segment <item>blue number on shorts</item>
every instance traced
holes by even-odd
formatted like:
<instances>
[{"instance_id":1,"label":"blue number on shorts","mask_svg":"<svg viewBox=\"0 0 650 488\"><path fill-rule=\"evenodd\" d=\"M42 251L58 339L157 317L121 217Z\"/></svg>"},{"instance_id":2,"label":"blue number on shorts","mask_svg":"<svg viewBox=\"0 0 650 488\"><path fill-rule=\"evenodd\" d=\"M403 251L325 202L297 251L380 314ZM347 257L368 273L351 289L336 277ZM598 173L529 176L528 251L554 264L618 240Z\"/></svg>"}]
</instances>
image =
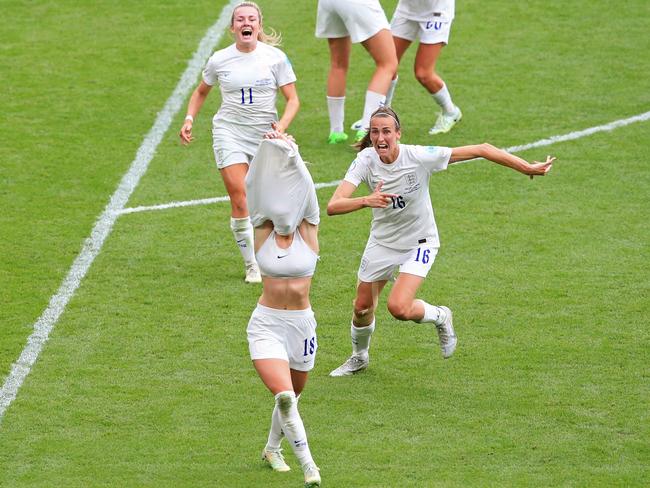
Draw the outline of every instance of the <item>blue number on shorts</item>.
<instances>
[{"instance_id":1,"label":"blue number on shorts","mask_svg":"<svg viewBox=\"0 0 650 488\"><path fill-rule=\"evenodd\" d=\"M402 196L398 196L396 197L390 197L392 202L392 207L393 209L400 208L405 208L406 204Z\"/></svg>"},{"instance_id":2,"label":"blue number on shorts","mask_svg":"<svg viewBox=\"0 0 650 488\"><path fill-rule=\"evenodd\" d=\"M421 257L421 262L426 265L429 261L430 257L430 249L426 249L422 251L422 249L418 247L417 254L415 260L417 263Z\"/></svg>"},{"instance_id":3,"label":"blue number on shorts","mask_svg":"<svg viewBox=\"0 0 650 488\"><path fill-rule=\"evenodd\" d=\"M303 356L306 356L314 354L315 349L316 345L315 341L316 339L315 337L311 337L311 339L304 339L304 349Z\"/></svg>"},{"instance_id":4,"label":"blue number on shorts","mask_svg":"<svg viewBox=\"0 0 650 488\"><path fill-rule=\"evenodd\" d=\"M248 104L252 104L253 102L253 97L252 88L249 88L248 91L248 95L249 99ZM245 104L246 103L245 92L244 88L242 88L241 91L241 104Z\"/></svg>"},{"instance_id":5,"label":"blue number on shorts","mask_svg":"<svg viewBox=\"0 0 650 488\"><path fill-rule=\"evenodd\" d=\"M437 22L427 21L426 26L425 24L425 29L428 30L432 28L433 26L434 30L440 30L443 24L443 22Z\"/></svg>"}]
</instances>

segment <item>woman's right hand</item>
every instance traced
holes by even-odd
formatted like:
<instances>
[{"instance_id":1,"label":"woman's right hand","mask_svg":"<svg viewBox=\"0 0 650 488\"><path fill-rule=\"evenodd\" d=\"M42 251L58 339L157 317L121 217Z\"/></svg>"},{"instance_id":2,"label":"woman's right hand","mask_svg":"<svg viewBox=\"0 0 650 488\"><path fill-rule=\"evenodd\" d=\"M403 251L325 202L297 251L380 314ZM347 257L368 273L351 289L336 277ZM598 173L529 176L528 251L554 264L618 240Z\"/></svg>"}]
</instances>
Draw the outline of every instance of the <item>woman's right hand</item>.
<instances>
[{"instance_id":1,"label":"woman's right hand","mask_svg":"<svg viewBox=\"0 0 650 488\"><path fill-rule=\"evenodd\" d=\"M193 140L192 131L193 122L187 118L184 122L179 134L182 144L185 145L189 144Z\"/></svg>"},{"instance_id":2,"label":"woman's right hand","mask_svg":"<svg viewBox=\"0 0 650 488\"><path fill-rule=\"evenodd\" d=\"M384 183L382 180L377 185L373 192L365 197L363 201L365 207L378 208L385 208L392 202L393 198L397 198L398 195L390 193L385 193L381 191Z\"/></svg>"}]
</instances>

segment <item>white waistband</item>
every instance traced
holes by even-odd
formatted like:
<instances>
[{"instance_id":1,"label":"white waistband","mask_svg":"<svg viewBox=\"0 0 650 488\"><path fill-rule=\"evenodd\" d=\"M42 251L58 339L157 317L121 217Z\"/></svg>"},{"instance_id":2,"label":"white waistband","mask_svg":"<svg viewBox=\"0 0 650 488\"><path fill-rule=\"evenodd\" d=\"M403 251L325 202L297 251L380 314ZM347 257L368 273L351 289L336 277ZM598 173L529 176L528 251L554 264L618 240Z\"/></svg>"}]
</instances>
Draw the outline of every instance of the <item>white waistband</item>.
<instances>
[{"instance_id":1,"label":"white waistband","mask_svg":"<svg viewBox=\"0 0 650 488\"><path fill-rule=\"evenodd\" d=\"M277 316L298 317L309 317L313 315L313 311L311 307L305 309L299 310L293 310L279 309L268 307L258 303L255 310L256 312L264 314Z\"/></svg>"}]
</instances>

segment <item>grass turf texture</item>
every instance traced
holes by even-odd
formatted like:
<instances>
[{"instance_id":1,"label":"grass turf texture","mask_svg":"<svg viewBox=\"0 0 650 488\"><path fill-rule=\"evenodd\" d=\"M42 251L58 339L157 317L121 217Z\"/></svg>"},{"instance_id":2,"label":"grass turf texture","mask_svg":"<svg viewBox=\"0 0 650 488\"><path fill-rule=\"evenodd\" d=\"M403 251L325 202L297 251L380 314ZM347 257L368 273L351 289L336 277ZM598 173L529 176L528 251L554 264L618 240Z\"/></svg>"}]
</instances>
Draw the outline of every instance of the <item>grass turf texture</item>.
<instances>
[{"instance_id":1,"label":"grass turf texture","mask_svg":"<svg viewBox=\"0 0 650 488\"><path fill-rule=\"evenodd\" d=\"M420 296L454 309L460 348L451 360L441 360L434 329L392 320L381 300L369 371L354 378L330 379L326 374L349 355L349 319L358 262L367 235L369 211L322 220L322 259L313 285L313 305L319 321L320 354L300 407L326 486L644 486L650 483L648 348L648 231L644 216L650 191L646 159L648 121L610 132L521 154L539 160L548 152L561 157L548 178L532 180L482 161L454 167L432 179L432 195L443 246ZM257 458L266 438L272 402L249 362L244 329L260 288L243 284L243 269L228 228L228 206L223 204L122 216L0 425L0 486L298 486L302 480L293 455L286 456L295 471L281 476L263 467ZM221 5L203 1L134 7L129 2L102 2L82 7L76 2L10 2L3 14L0 59L4 116L0 121L0 299L0 372L4 379L51 295L55 292L207 28L216 20ZM425 134L435 119L433 104L410 75L414 52L406 53L394 105L404 120L404 143L451 145L488 141L503 147L602 124L650 110L650 43L643 24L650 14L647 2L631 1L608 10L609 3L578 1L556 7L545 2L460 3L450 43L438 65L465 117L452 133L434 140ZM326 42L313 39L315 11L311 2L262 2L266 24L280 30L298 77L302 108L293 128L316 182L340 179L354 155L347 147L328 147L324 83L328 60ZM176 132L184 113L180 113L128 205L147 205L226 194L213 163L209 127L219 96L214 90L196 123L196 141L189 149L178 146ZM355 48L349 83L346 126L358 118L371 64L359 48ZM332 188L318 191L323 208Z\"/></svg>"}]
</instances>

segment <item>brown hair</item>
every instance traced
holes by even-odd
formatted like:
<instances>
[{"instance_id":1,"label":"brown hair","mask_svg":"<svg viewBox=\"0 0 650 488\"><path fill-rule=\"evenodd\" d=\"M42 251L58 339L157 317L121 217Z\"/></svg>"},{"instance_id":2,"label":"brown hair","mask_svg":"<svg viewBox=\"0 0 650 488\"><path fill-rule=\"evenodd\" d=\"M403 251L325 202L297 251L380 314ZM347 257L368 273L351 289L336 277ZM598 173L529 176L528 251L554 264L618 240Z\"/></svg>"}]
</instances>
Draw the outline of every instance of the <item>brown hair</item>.
<instances>
[{"instance_id":1,"label":"brown hair","mask_svg":"<svg viewBox=\"0 0 650 488\"><path fill-rule=\"evenodd\" d=\"M385 106L381 106L371 114L370 120L375 117L383 117L392 118L394 121L396 130L401 130L401 124L398 116L394 110L389 107ZM372 146L370 138L370 130L368 130L364 137L360 141L352 145L358 152L368 147Z\"/></svg>"},{"instance_id":2,"label":"brown hair","mask_svg":"<svg viewBox=\"0 0 650 488\"><path fill-rule=\"evenodd\" d=\"M264 31L263 20L263 16L260 7L254 1L243 1L236 5L232 11L231 22L231 28L234 24L235 14L236 10L242 7L252 7L256 9L259 17L260 29L258 35L258 40L272 46L279 46L281 42L281 34L277 33L274 29L270 28L268 33Z\"/></svg>"}]
</instances>

